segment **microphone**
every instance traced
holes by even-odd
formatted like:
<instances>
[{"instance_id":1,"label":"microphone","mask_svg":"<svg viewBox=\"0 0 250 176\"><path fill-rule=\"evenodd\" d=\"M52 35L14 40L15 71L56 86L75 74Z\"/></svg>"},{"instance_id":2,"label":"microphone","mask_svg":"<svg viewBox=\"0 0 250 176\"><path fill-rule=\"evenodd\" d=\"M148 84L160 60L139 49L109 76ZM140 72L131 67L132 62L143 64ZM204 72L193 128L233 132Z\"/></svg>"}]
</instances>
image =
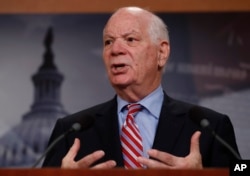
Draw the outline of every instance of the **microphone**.
<instances>
[{"instance_id":1,"label":"microphone","mask_svg":"<svg viewBox=\"0 0 250 176\"><path fill-rule=\"evenodd\" d=\"M239 154L223 139L211 128L210 123L205 117L205 116L201 108L197 106L193 106L190 110L189 112L189 116L193 122L194 122L200 126L201 127L210 131L210 133L214 136L216 140L230 151L237 160L241 160L241 158Z\"/></svg>"},{"instance_id":2,"label":"microphone","mask_svg":"<svg viewBox=\"0 0 250 176\"><path fill-rule=\"evenodd\" d=\"M47 154L49 152L50 152L57 143L64 138L69 134L73 132L78 132L76 131L84 130L90 127L94 122L94 117L92 116L84 116L86 117L82 118L80 122L77 122L72 125L71 128L70 128L62 134L55 139L47 148L43 153L33 165L32 168L34 168L38 166L38 165L41 161Z\"/></svg>"}]
</instances>

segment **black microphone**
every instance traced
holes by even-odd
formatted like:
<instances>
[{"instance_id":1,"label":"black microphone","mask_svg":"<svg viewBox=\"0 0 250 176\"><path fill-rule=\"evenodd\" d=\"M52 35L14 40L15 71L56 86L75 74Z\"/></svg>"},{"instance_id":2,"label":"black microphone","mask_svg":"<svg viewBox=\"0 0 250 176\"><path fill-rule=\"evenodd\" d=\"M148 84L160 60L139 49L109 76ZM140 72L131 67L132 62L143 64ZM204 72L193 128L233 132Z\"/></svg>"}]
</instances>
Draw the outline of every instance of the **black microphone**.
<instances>
[{"instance_id":1,"label":"black microphone","mask_svg":"<svg viewBox=\"0 0 250 176\"><path fill-rule=\"evenodd\" d=\"M72 125L71 128L70 128L62 134L55 139L47 148L39 158L34 164L32 167L33 168L37 167L38 165L41 161L47 154L57 143L69 134L73 132L74 132L87 129L88 128L94 123L94 117L92 116L84 116L84 118L82 118L80 122L77 122Z\"/></svg>"},{"instance_id":2,"label":"black microphone","mask_svg":"<svg viewBox=\"0 0 250 176\"><path fill-rule=\"evenodd\" d=\"M202 109L201 108L197 106L194 106L190 109L189 114L190 119L201 127L210 131L210 133L214 136L216 140L218 140L220 144L221 144L229 150L237 160L241 160L241 158L239 154L223 139L211 128L210 123L205 117L205 116Z\"/></svg>"}]
</instances>

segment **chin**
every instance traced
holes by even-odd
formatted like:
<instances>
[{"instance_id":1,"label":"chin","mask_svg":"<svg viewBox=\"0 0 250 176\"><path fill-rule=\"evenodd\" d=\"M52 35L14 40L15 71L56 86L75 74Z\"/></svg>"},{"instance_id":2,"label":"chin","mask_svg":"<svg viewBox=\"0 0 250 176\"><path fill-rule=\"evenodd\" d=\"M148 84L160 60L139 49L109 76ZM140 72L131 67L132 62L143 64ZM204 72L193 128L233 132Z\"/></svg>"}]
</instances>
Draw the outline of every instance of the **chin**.
<instances>
[{"instance_id":1,"label":"chin","mask_svg":"<svg viewBox=\"0 0 250 176\"><path fill-rule=\"evenodd\" d=\"M123 89L129 86L131 84L126 83L122 82L124 83L118 82L112 82L112 85L114 88Z\"/></svg>"},{"instance_id":2,"label":"chin","mask_svg":"<svg viewBox=\"0 0 250 176\"><path fill-rule=\"evenodd\" d=\"M113 87L117 88L122 89L126 88L128 85L126 84L113 84Z\"/></svg>"},{"instance_id":3,"label":"chin","mask_svg":"<svg viewBox=\"0 0 250 176\"><path fill-rule=\"evenodd\" d=\"M135 80L130 77L126 75L127 76L123 75L116 75L118 76L111 77L110 81L113 87L124 88L125 88L135 83Z\"/></svg>"}]
</instances>

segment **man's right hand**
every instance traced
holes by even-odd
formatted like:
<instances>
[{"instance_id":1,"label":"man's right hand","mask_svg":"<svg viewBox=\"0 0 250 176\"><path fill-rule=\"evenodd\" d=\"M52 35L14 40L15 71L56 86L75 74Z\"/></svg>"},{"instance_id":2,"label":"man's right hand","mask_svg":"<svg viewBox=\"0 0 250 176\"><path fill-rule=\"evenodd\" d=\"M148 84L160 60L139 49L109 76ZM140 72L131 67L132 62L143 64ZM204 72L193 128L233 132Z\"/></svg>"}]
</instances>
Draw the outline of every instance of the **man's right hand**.
<instances>
[{"instance_id":1,"label":"man's right hand","mask_svg":"<svg viewBox=\"0 0 250 176\"><path fill-rule=\"evenodd\" d=\"M75 161L75 157L77 154L80 148L80 140L77 138L76 138L73 145L63 159L62 162L61 168L70 169L90 168L97 169L106 169L113 168L116 166L116 162L113 160L111 160L92 166L93 162L94 163L98 160L102 158L105 154L103 150L96 151L92 153L77 161Z\"/></svg>"}]
</instances>

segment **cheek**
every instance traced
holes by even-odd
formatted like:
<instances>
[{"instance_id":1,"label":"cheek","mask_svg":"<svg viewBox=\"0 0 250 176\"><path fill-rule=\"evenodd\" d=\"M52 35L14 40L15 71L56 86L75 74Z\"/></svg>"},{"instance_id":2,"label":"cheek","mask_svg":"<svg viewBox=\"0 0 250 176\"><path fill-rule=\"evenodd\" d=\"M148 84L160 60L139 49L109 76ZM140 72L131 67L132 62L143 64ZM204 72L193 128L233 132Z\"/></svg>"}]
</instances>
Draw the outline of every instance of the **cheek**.
<instances>
[{"instance_id":1,"label":"cheek","mask_svg":"<svg viewBox=\"0 0 250 176\"><path fill-rule=\"evenodd\" d=\"M149 70L150 68L150 70L155 68L157 69L158 62L157 57L157 52L156 52L153 50L149 48L147 48L149 49L145 51L147 52L144 52L142 63L143 63L145 69Z\"/></svg>"},{"instance_id":2,"label":"cheek","mask_svg":"<svg viewBox=\"0 0 250 176\"><path fill-rule=\"evenodd\" d=\"M103 52L102 59L107 70L109 67L108 64L109 66L109 62L108 55L107 54Z\"/></svg>"},{"instance_id":3,"label":"cheek","mask_svg":"<svg viewBox=\"0 0 250 176\"><path fill-rule=\"evenodd\" d=\"M141 78L142 79L147 78L152 75L154 75L155 74L151 74L156 71L157 71L157 65L155 57L152 57L154 56L149 54L151 53L143 52L145 53L140 56L140 59L138 59L136 65L135 63L136 68L135 69L137 73L137 76Z\"/></svg>"}]
</instances>

